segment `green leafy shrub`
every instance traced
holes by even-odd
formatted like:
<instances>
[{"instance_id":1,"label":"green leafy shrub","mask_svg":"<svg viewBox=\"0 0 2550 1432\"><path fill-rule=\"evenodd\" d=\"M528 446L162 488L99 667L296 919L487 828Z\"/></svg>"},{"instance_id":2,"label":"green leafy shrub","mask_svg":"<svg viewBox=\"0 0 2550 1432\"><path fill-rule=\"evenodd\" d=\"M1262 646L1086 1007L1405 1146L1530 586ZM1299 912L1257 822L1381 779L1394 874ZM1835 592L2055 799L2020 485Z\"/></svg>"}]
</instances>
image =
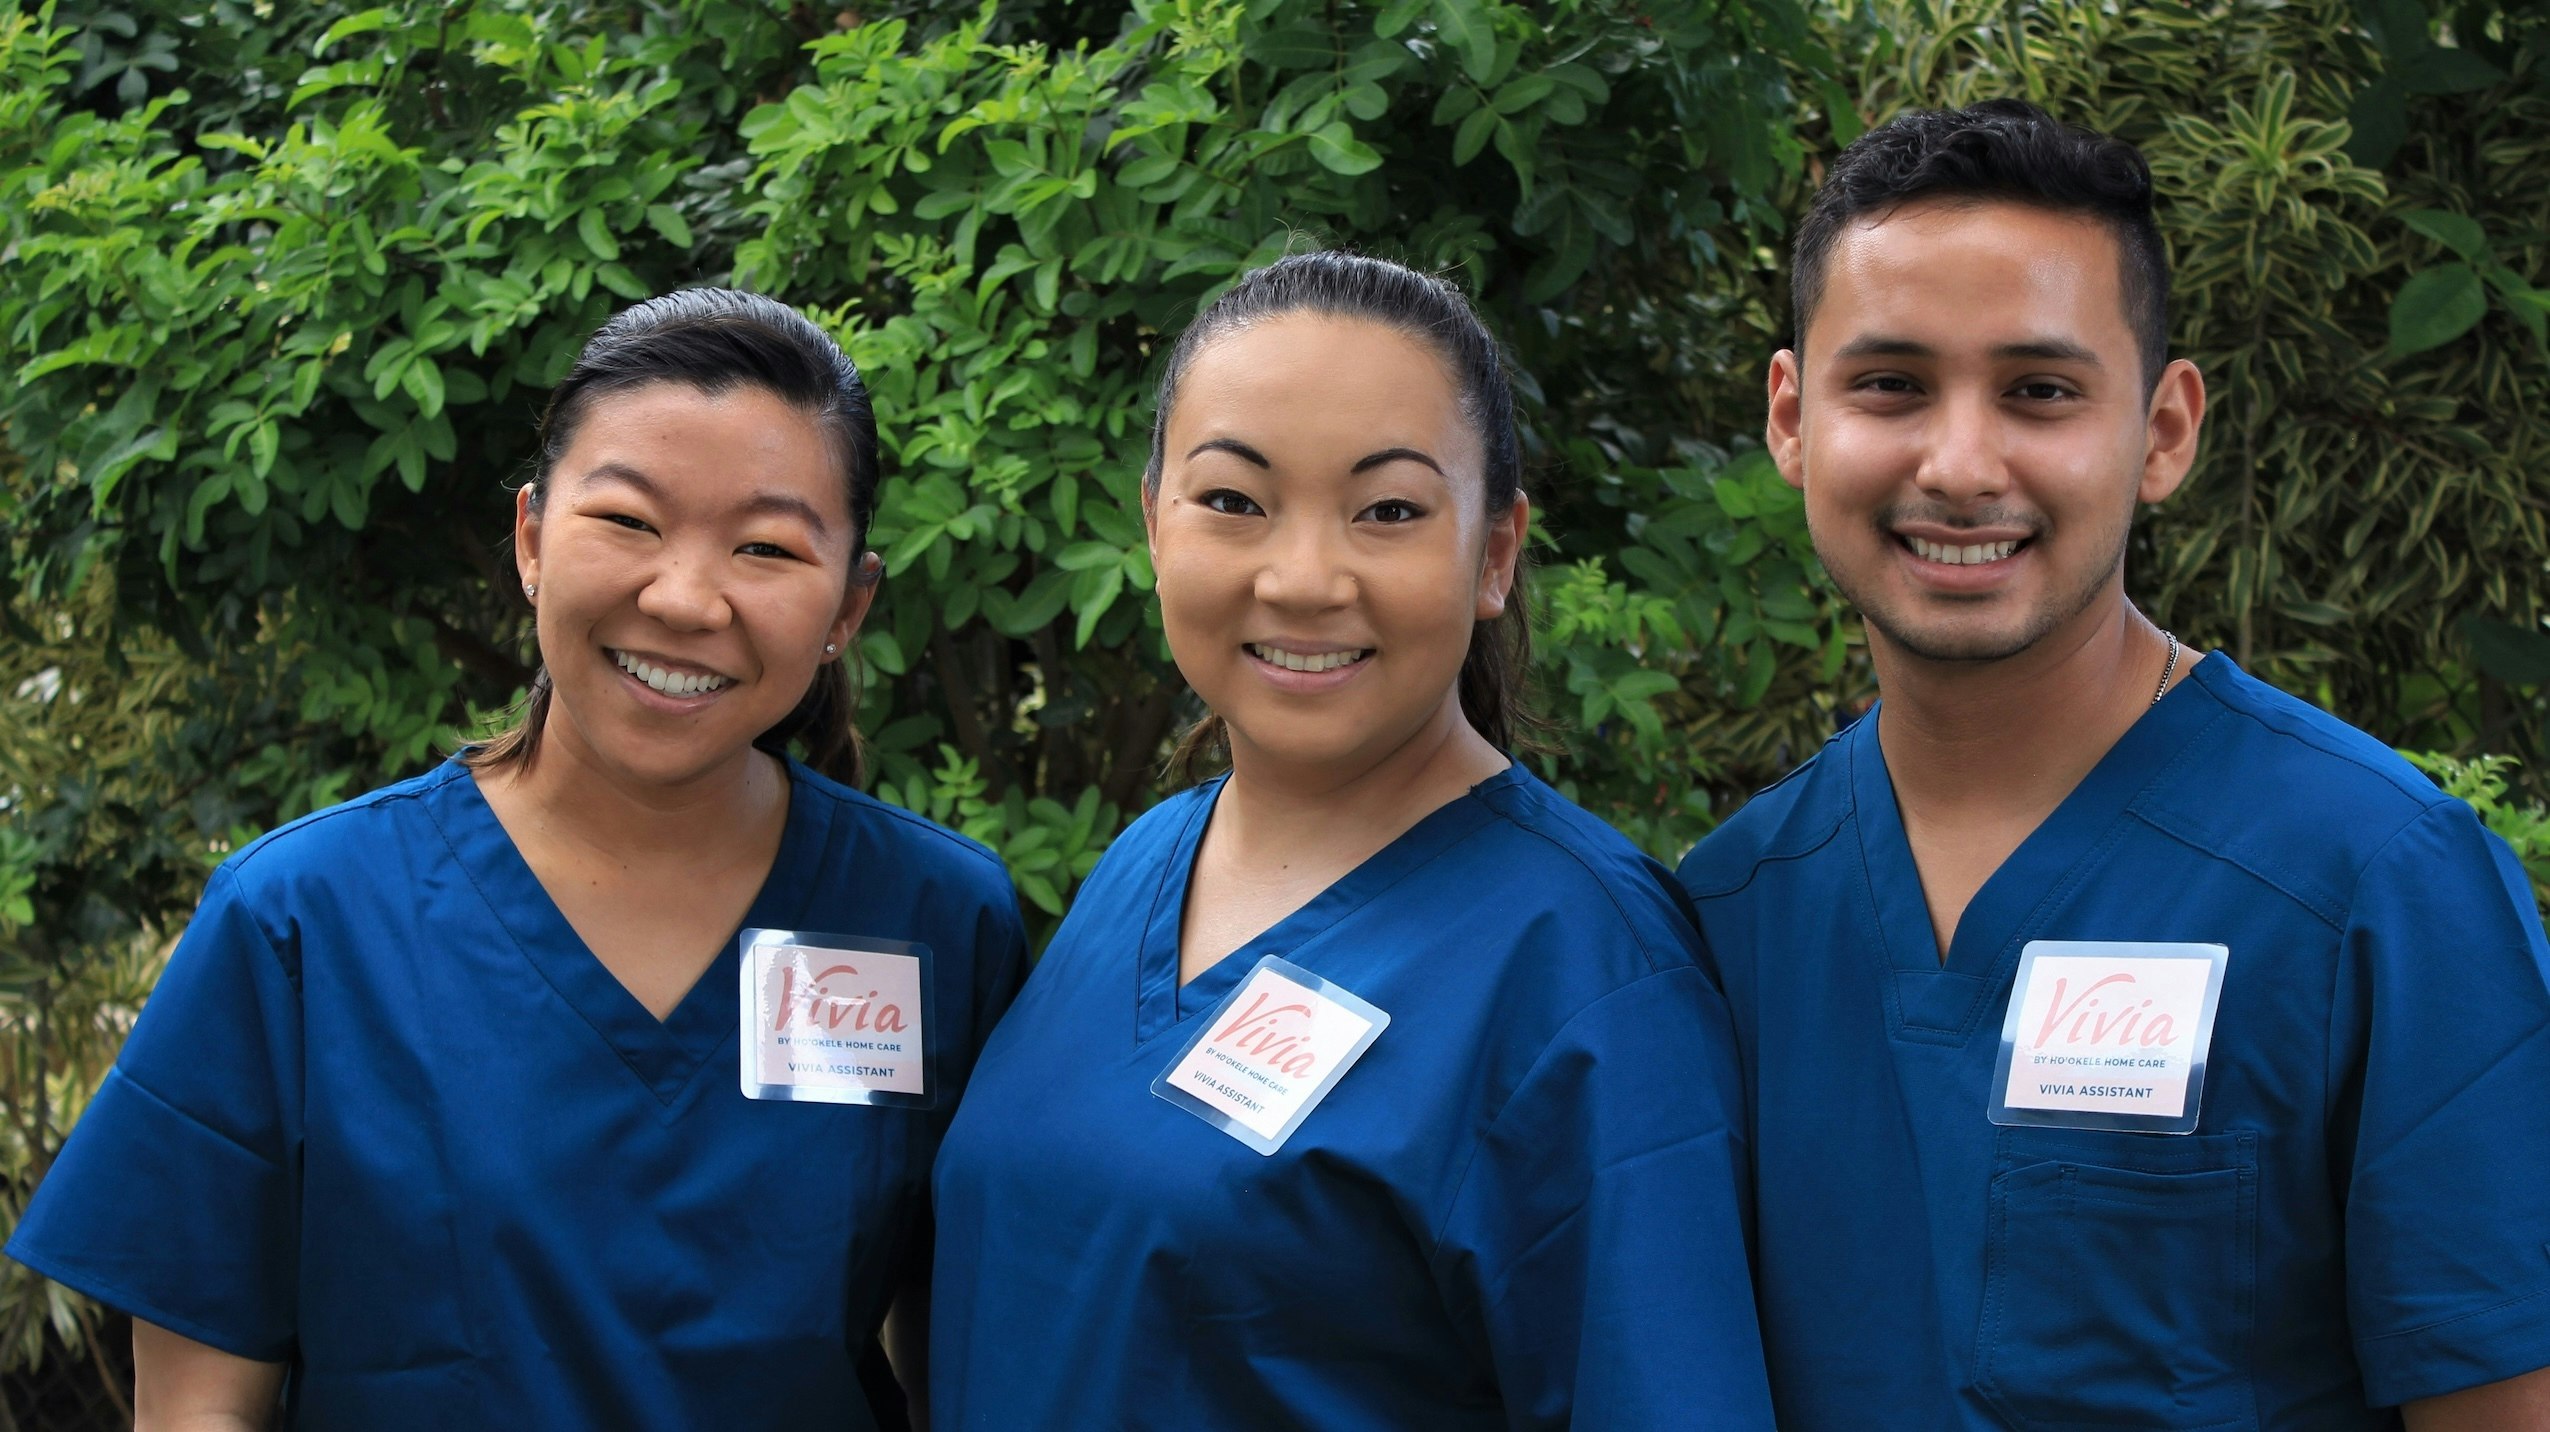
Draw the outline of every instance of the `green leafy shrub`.
<instances>
[{"instance_id":1,"label":"green leafy shrub","mask_svg":"<svg viewBox=\"0 0 2550 1432\"><path fill-rule=\"evenodd\" d=\"M2550 808L2510 795L2508 773L2517 763L2509 756L2482 756L2465 760L2448 755L2403 751L2406 758L2436 781L2446 794L2469 803L2485 825L2508 843L2528 874L2536 902L2545 918L2550 920Z\"/></svg>"}]
</instances>

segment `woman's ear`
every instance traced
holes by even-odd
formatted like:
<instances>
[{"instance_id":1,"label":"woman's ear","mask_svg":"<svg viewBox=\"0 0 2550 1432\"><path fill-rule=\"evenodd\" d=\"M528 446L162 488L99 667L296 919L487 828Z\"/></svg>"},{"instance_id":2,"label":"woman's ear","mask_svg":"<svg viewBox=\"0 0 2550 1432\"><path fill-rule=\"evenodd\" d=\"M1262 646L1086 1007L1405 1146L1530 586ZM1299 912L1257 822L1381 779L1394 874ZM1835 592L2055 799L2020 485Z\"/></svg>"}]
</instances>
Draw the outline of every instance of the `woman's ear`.
<instances>
[{"instance_id":1,"label":"woman's ear","mask_svg":"<svg viewBox=\"0 0 2550 1432\"><path fill-rule=\"evenodd\" d=\"M1474 608L1474 620L1489 621L1503 615L1514 586L1514 576L1529 532L1530 500L1519 492L1506 512L1491 519Z\"/></svg>"},{"instance_id":2,"label":"woman's ear","mask_svg":"<svg viewBox=\"0 0 2550 1432\"><path fill-rule=\"evenodd\" d=\"M537 483L532 483L517 490L514 526L514 550L518 576L527 598L535 596L539 580L540 507L538 502Z\"/></svg>"},{"instance_id":3,"label":"woman's ear","mask_svg":"<svg viewBox=\"0 0 2550 1432\"><path fill-rule=\"evenodd\" d=\"M827 634L827 639L835 648L846 650L863 623L881 586L882 561L876 552L862 552L856 563L840 609Z\"/></svg>"}]
</instances>

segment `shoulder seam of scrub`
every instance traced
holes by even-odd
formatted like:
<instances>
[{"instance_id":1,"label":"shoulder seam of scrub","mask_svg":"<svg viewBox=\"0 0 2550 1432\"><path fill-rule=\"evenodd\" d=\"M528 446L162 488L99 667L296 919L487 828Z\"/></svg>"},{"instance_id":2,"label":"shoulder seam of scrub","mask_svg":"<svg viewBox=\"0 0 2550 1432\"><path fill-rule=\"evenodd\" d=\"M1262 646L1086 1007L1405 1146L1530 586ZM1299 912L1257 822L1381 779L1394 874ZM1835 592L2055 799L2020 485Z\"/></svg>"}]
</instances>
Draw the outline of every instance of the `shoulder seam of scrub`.
<instances>
[{"instance_id":1,"label":"shoulder seam of scrub","mask_svg":"<svg viewBox=\"0 0 2550 1432\"><path fill-rule=\"evenodd\" d=\"M214 882L227 879L234 888L241 915L274 965L285 977L297 994L302 990L302 973L297 961L286 959L280 946L264 923L262 904L247 888L238 871L226 866L216 868L206 883L205 894L209 895ZM196 910L188 915L189 925L201 912L200 897Z\"/></svg>"},{"instance_id":2,"label":"shoulder seam of scrub","mask_svg":"<svg viewBox=\"0 0 2550 1432\"><path fill-rule=\"evenodd\" d=\"M1692 889L1688 892L1694 901L1722 899L1741 892L1758 878L1764 867L1772 864L1806 859L1820 853L1855 817L1855 811L1846 807L1835 812L1813 839L1791 848L1756 850L1743 867L1742 878L1730 883L1705 889Z\"/></svg>"},{"instance_id":3,"label":"shoulder seam of scrub","mask_svg":"<svg viewBox=\"0 0 2550 1432\"><path fill-rule=\"evenodd\" d=\"M2339 924L2341 930L2353 924L2363 895L2364 883L2389 858L2391 853L2411 832L2439 818L2450 822L2456 815L2455 807L2461 807L2459 813L2477 824L2477 817L2465 804L2453 798L2444 797L2402 824L2368 855L2354 875L2354 880L2346 894L2346 905Z\"/></svg>"},{"instance_id":4,"label":"shoulder seam of scrub","mask_svg":"<svg viewBox=\"0 0 2550 1432\"><path fill-rule=\"evenodd\" d=\"M2321 739L2317 733L2303 726L2279 724L2245 692L2240 692L2236 701L2216 692L2216 700L2227 710L2272 734L2296 742L2325 757L2356 768L2383 781L2418 808L2418 813L2402 824L2412 824L2433 808L2452 799L2410 767L2408 778L2358 754Z\"/></svg>"},{"instance_id":5,"label":"shoulder seam of scrub","mask_svg":"<svg viewBox=\"0 0 2550 1432\"><path fill-rule=\"evenodd\" d=\"M327 821L399 802L418 800L431 791L440 788L450 777L417 786L435 773L428 772L416 777L358 795L348 800L305 814L262 834L217 868L231 870L235 876L266 854L267 848L280 843L283 837L316 828Z\"/></svg>"},{"instance_id":6,"label":"shoulder seam of scrub","mask_svg":"<svg viewBox=\"0 0 2550 1432\"><path fill-rule=\"evenodd\" d=\"M1661 964L1646 940L1640 937L1636 923L1628 916L1610 882L1571 846L1504 809L1492 798L1485 802L1499 819L1516 829L1553 847L1575 865L1604 896L1620 925L1646 962L1649 976L1687 965L1697 966L1697 957L1688 957L1680 964ZM1668 873L1663 878L1669 882L1672 876Z\"/></svg>"}]
</instances>

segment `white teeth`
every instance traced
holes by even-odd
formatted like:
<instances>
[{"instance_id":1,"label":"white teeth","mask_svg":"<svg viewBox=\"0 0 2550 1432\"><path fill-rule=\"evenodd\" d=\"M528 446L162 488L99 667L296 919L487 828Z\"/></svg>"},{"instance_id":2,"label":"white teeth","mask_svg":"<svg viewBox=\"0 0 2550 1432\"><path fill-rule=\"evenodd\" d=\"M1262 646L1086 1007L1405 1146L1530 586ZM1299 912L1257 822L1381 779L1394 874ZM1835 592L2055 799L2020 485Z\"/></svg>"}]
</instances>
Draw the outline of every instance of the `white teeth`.
<instances>
[{"instance_id":1,"label":"white teeth","mask_svg":"<svg viewBox=\"0 0 2550 1432\"><path fill-rule=\"evenodd\" d=\"M2011 555L2021 543L2013 541L1958 546L1931 542L1915 537L1907 537L1906 541L1915 553L1925 559L1950 565L1969 565L2001 560Z\"/></svg>"},{"instance_id":2,"label":"white teeth","mask_svg":"<svg viewBox=\"0 0 2550 1432\"><path fill-rule=\"evenodd\" d=\"M675 696L702 694L720 689L731 683L731 679L720 676L668 672L623 652L613 651L611 655L620 667L656 691Z\"/></svg>"},{"instance_id":3,"label":"white teeth","mask_svg":"<svg viewBox=\"0 0 2550 1432\"><path fill-rule=\"evenodd\" d=\"M1252 644L1247 648L1260 659L1288 670L1309 673L1329 671L1359 662L1370 654L1370 649L1331 652L1312 655L1295 653L1271 646Z\"/></svg>"}]
</instances>

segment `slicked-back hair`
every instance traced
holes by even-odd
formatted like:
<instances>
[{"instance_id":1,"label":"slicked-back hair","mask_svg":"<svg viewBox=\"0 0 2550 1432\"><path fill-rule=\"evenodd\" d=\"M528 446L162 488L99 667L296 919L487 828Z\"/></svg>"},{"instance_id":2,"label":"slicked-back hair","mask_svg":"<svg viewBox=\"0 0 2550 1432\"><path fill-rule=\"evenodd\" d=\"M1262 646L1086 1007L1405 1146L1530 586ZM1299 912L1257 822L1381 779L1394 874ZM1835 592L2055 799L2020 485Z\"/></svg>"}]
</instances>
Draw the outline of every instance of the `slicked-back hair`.
<instances>
[{"instance_id":1,"label":"slicked-back hair","mask_svg":"<svg viewBox=\"0 0 2550 1432\"><path fill-rule=\"evenodd\" d=\"M1145 492L1155 498L1164 472L1168 428L1182 383L1197 356L1212 344L1261 322L1296 313L1370 322L1413 338L1438 356L1459 395L1461 410L1481 443L1483 503L1491 520L1505 516L1522 496L1520 449L1504 353L1463 294L1450 283L1386 260L1337 251L1297 253L1244 276L1186 327L1167 357L1158 386ZM1505 609L1497 618L1476 623L1456 685L1464 715L1482 736L1501 750L1540 750L1545 727L1529 701L1530 629L1526 588L1527 554L1519 553ZM1218 716L1209 715L1184 734L1169 766L1189 779L1228 759L1228 731Z\"/></svg>"},{"instance_id":2,"label":"slicked-back hair","mask_svg":"<svg viewBox=\"0 0 2550 1432\"><path fill-rule=\"evenodd\" d=\"M1821 300L1830 253L1848 225L1921 201L2012 202L2094 219L2111 231L2118 245L2122 306L2137 343L2147 394L2167 363L2170 284L2165 250L2153 216L2153 191L2149 165L2133 144L2058 121L2029 102L1999 98L1956 110L1907 112L1864 134L1837 156L1796 232L1793 253L1792 301L1795 340L1801 353L1810 319Z\"/></svg>"},{"instance_id":3,"label":"slicked-back hair","mask_svg":"<svg viewBox=\"0 0 2550 1432\"><path fill-rule=\"evenodd\" d=\"M550 397L539 427L535 472L526 500L536 514L545 504L553 475L598 400L653 384L674 382L713 397L742 388L758 388L798 410L817 426L840 471L851 519L852 582L860 580L856 563L872 521L879 484L879 443L870 398L856 366L829 335L792 308L762 295L701 287L664 294L621 311L596 330ZM861 776L862 756L854 722L857 703L850 667L853 657L820 665L808 690L787 717L755 739L755 747L781 757L800 743L808 766L852 784ZM463 754L464 763L480 770L528 763L536 757L552 698L552 678L539 668L511 726Z\"/></svg>"}]
</instances>

